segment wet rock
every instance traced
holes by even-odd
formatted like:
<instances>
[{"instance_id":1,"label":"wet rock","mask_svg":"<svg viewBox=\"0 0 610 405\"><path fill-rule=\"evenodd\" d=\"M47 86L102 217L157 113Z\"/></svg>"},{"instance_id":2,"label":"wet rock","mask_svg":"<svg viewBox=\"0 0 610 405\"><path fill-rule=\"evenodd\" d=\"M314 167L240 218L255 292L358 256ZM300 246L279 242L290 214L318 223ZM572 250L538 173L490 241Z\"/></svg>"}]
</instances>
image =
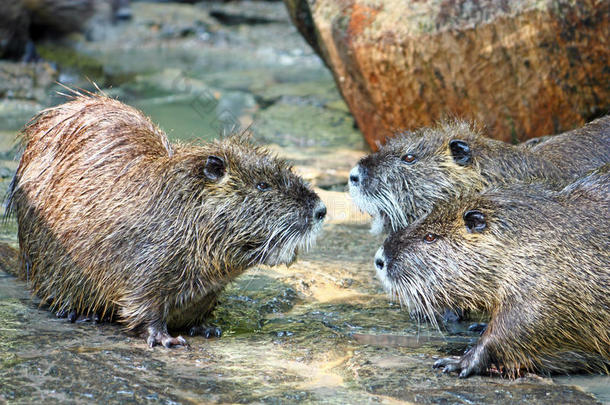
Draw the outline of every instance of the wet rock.
<instances>
[{"instance_id":1,"label":"wet rock","mask_svg":"<svg viewBox=\"0 0 610 405\"><path fill-rule=\"evenodd\" d=\"M35 100L41 101L45 99L49 88L58 77L58 71L47 62L29 63L20 63L4 61L0 61L0 98Z\"/></svg>"},{"instance_id":2,"label":"wet rock","mask_svg":"<svg viewBox=\"0 0 610 405\"><path fill-rule=\"evenodd\" d=\"M398 0L375 2L357 0L352 2L284 0L296 26L333 72L337 84L367 141L373 149L396 130L428 125L447 115L457 115L484 123L495 138L507 141L521 141L532 137L561 132L580 126L586 121L605 113L609 109L610 88L607 84L608 51L605 39L610 28L610 3L594 1L571 2L566 0L476 1L423 1L406 3Z\"/></svg>"},{"instance_id":3,"label":"wet rock","mask_svg":"<svg viewBox=\"0 0 610 405\"><path fill-rule=\"evenodd\" d=\"M268 16L262 15L253 14L245 13L242 11L238 13L222 9L214 9L210 11L210 16L216 19L220 22L226 25L238 25L245 24L249 25L258 24L266 24L275 23L279 21L277 19L269 18Z\"/></svg>"},{"instance_id":4,"label":"wet rock","mask_svg":"<svg viewBox=\"0 0 610 405\"><path fill-rule=\"evenodd\" d=\"M352 128L351 117L347 114L342 115L310 105L298 105L282 103L277 103L258 113L256 117L256 128L259 134L258 139L265 143L274 142L286 147L292 146L299 147L314 147L322 149L332 146L336 147L347 141L351 144L359 144L360 134ZM291 116L295 119L289 122L278 120L280 117Z\"/></svg>"},{"instance_id":5,"label":"wet rock","mask_svg":"<svg viewBox=\"0 0 610 405\"><path fill-rule=\"evenodd\" d=\"M14 174L14 170L13 170L10 168L4 166L0 166L0 178L4 179L11 178Z\"/></svg>"}]
</instances>

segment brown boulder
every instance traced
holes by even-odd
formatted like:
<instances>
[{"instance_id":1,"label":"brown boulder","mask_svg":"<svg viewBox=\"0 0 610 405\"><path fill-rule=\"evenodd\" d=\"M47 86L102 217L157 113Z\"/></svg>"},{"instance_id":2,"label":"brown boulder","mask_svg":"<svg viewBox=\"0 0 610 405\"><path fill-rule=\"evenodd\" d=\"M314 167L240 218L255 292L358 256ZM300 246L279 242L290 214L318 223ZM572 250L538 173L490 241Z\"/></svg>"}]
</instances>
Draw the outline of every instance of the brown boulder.
<instances>
[{"instance_id":1,"label":"brown boulder","mask_svg":"<svg viewBox=\"0 0 610 405\"><path fill-rule=\"evenodd\" d=\"M400 0L284 0L295 25L333 72L337 84L366 139L373 149L394 131L428 125L443 117L453 116L480 121L486 125L490 135L498 139L515 142L542 135L567 131L607 112L610 106L610 2L606 0L510 0L424 0L407 2Z\"/></svg>"}]
</instances>

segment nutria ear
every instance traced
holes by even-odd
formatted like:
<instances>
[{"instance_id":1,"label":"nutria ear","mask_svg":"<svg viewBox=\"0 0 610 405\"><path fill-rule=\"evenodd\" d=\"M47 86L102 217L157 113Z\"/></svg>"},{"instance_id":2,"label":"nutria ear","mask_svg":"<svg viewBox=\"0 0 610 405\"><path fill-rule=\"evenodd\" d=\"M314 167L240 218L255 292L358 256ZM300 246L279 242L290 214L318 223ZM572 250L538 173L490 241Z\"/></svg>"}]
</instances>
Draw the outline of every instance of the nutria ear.
<instances>
[{"instance_id":1,"label":"nutria ear","mask_svg":"<svg viewBox=\"0 0 610 405\"><path fill-rule=\"evenodd\" d=\"M203 172L206 177L210 180L215 181L219 179L224 175L225 171L225 164L222 158L215 156L211 155L207 157L207 158Z\"/></svg>"},{"instance_id":2,"label":"nutria ear","mask_svg":"<svg viewBox=\"0 0 610 405\"><path fill-rule=\"evenodd\" d=\"M467 142L460 140L454 139L449 142L449 147L454 160L458 165L464 166L470 164L472 159L472 153L470 148Z\"/></svg>"},{"instance_id":3,"label":"nutria ear","mask_svg":"<svg viewBox=\"0 0 610 405\"><path fill-rule=\"evenodd\" d=\"M480 232L484 230L487 226L485 216L481 211L477 210L470 210L465 212L463 216L464 221L467 229L470 233Z\"/></svg>"}]
</instances>

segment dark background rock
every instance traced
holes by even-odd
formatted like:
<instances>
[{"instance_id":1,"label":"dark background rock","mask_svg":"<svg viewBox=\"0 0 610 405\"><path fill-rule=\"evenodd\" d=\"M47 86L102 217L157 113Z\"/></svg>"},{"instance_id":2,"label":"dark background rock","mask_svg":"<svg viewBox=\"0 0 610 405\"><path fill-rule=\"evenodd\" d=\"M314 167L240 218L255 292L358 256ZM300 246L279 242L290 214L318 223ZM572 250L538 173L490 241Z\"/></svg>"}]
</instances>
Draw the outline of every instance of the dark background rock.
<instances>
[{"instance_id":1,"label":"dark background rock","mask_svg":"<svg viewBox=\"0 0 610 405\"><path fill-rule=\"evenodd\" d=\"M365 0L284 0L291 18L308 42L320 55L333 72L337 84L366 139L372 148L396 130L428 125L445 116L457 116L480 121L488 127L490 136L512 142L571 129L608 112L610 105L610 72L608 67L610 28L610 2L595 0L572 1L562 0L535 1L531 0L455 0L406 2L395 0L373 2Z\"/></svg>"},{"instance_id":2,"label":"dark background rock","mask_svg":"<svg viewBox=\"0 0 610 405\"><path fill-rule=\"evenodd\" d=\"M25 51L26 45L29 39L29 29L30 19L28 11L24 6L21 1L7 0L0 0L0 28L0 58L18 58L22 56Z\"/></svg>"}]
</instances>

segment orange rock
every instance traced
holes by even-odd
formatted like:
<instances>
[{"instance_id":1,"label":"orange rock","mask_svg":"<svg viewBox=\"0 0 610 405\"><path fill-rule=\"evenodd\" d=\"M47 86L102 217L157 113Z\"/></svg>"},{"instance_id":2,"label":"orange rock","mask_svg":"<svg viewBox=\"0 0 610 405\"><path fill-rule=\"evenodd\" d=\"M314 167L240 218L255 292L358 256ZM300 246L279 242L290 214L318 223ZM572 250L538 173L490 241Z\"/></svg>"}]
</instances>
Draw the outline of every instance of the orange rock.
<instances>
[{"instance_id":1,"label":"orange rock","mask_svg":"<svg viewBox=\"0 0 610 405\"><path fill-rule=\"evenodd\" d=\"M515 142L542 135L567 131L610 110L610 2L602 0L585 0L576 2L565 0L514 0L423 0L406 2L402 0L284 0L296 26L333 72L337 84L368 143L374 149L396 130L429 125L448 115L479 121L487 125L489 135L498 139Z\"/></svg>"}]
</instances>

